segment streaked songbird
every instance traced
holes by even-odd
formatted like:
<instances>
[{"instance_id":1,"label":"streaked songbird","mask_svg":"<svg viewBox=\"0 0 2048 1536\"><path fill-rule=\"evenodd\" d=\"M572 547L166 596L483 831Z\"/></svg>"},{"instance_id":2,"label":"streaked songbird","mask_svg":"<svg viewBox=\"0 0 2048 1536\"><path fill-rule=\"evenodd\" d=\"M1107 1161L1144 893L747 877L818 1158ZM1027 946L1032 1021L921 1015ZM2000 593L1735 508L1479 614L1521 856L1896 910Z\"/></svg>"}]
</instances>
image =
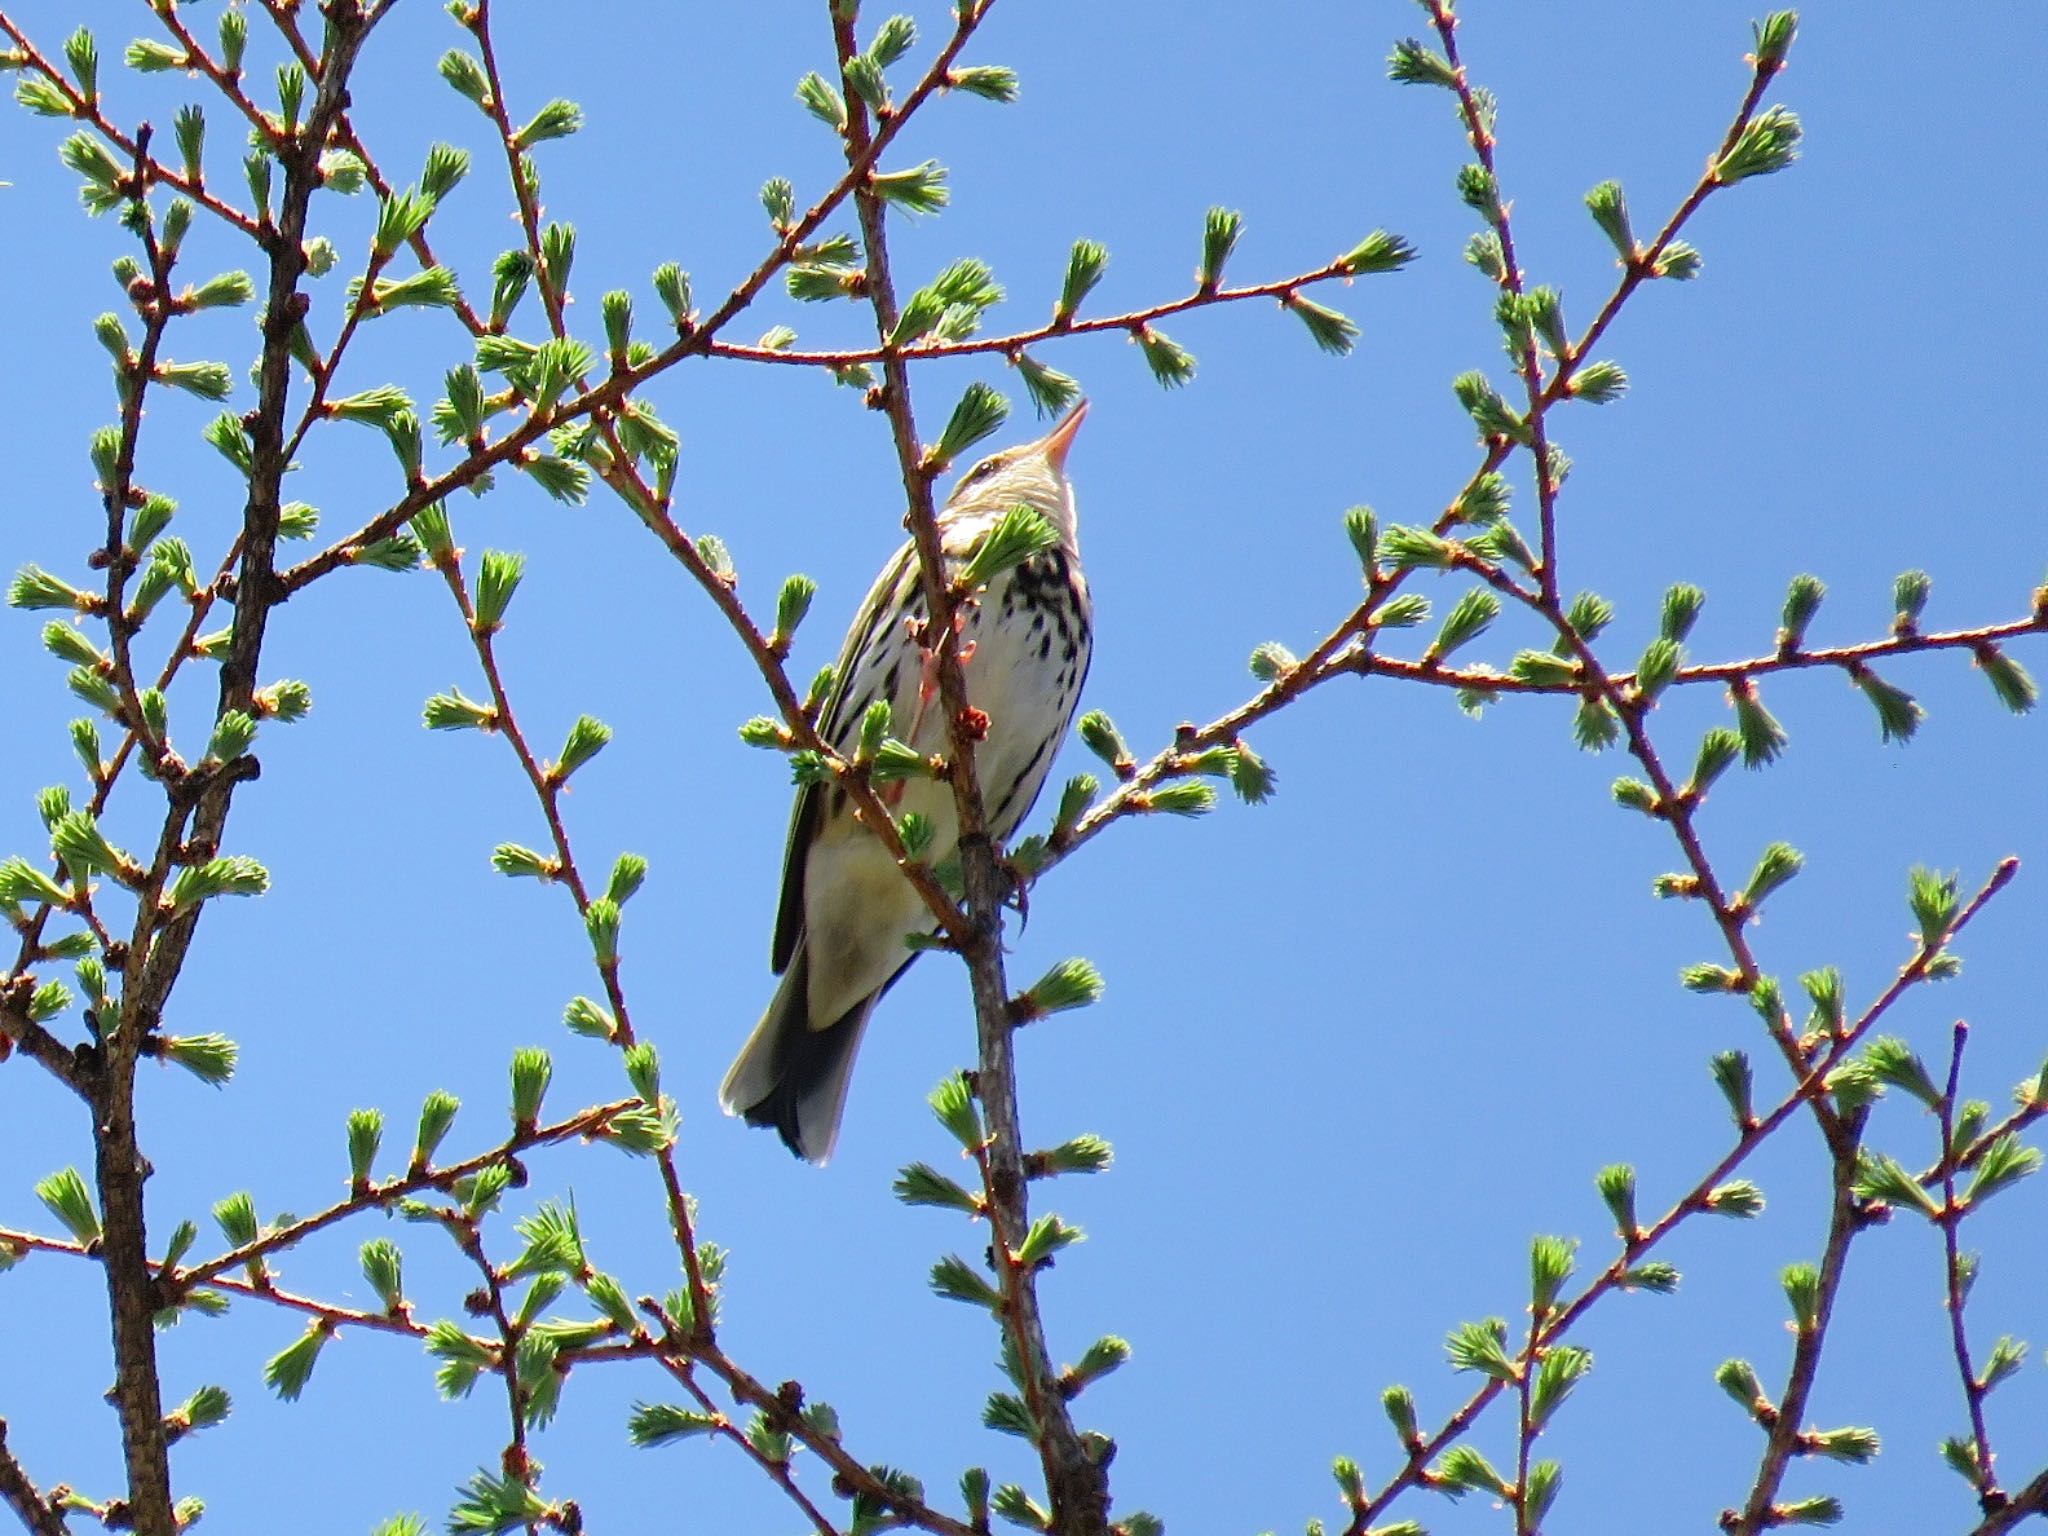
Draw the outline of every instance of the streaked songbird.
<instances>
[{"instance_id":1,"label":"streaked songbird","mask_svg":"<svg viewBox=\"0 0 2048 1536\"><path fill-rule=\"evenodd\" d=\"M936 931L930 912L877 837L857 821L845 790L830 784L800 789L792 816L771 953L781 985L724 1080L720 1097L725 1111L777 1132L797 1157L823 1164L834 1149L857 1048L876 1004L916 956L905 935ZM992 837L1006 842L1035 802L1070 722L1091 660L1091 605L1079 558L1074 492L1065 472L1068 455L1087 408L1083 402L1042 439L985 457L961 478L937 519L950 574L955 574L1006 513L1022 504L1045 516L1059 541L1000 573L960 611L960 651L969 703L989 718L974 756ZM841 755L852 755L867 711L879 699L891 704L893 733L926 755L948 753L948 735L930 658L920 644L925 609L915 548L907 542L883 570L850 627L819 731ZM955 850L958 835L952 788L946 782L916 777L884 791L896 814L922 813L933 827L926 859L934 864Z\"/></svg>"}]
</instances>

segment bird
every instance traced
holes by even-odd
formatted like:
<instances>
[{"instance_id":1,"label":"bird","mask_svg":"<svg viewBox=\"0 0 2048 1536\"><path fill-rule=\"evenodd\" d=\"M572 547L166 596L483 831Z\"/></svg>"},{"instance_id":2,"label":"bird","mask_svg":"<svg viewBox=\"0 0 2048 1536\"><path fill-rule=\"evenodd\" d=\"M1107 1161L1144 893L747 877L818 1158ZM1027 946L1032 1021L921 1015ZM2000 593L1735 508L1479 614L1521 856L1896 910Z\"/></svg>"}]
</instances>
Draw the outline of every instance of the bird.
<instances>
[{"instance_id":1,"label":"bird","mask_svg":"<svg viewBox=\"0 0 2048 1536\"><path fill-rule=\"evenodd\" d=\"M858 1046L877 1003L917 956L905 938L937 931L930 911L879 838L857 820L845 789L830 784L800 788L792 811L770 960L782 983L722 1082L720 1106L754 1126L774 1128L797 1158L823 1165L834 1150ZM1043 438L984 457L962 476L937 517L941 546L952 576L1004 514L1021 504L1045 516L1058 541L996 577L958 611L962 672L970 705L989 717L974 758L991 836L1002 844L1032 809L1073 716L1092 655L1092 607L1078 549L1075 494L1065 464L1088 407L1083 400ZM867 711L879 699L891 705L892 732L928 756L949 748L931 657L920 647L925 604L915 546L907 542L880 573L847 634L817 729L837 754L852 755ZM895 815L920 812L933 828L924 858L935 865L958 846L952 786L920 777L884 789Z\"/></svg>"}]
</instances>

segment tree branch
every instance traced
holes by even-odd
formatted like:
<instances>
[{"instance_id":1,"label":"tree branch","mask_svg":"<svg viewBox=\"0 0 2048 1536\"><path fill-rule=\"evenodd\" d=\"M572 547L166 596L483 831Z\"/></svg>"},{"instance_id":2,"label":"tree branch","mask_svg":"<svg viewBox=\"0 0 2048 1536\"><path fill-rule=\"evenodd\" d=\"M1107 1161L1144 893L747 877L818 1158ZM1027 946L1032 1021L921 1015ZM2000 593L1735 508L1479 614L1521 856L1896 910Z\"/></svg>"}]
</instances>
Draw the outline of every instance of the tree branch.
<instances>
[{"instance_id":1,"label":"tree branch","mask_svg":"<svg viewBox=\"0 0 2048 1536\"><path fill-rule=\"evenodd\" d=\"M253 239L261 239L262 227L257 220L205 190L202 183L178 173L152 157L147 157L140 139L121 130L101 112L96 99L89 102L61 70L50 62L6 12L0 12L0 28L24 57L22 65L62 93L70 106L74 117L90 126L125 157L145 159L148 181L169 186Z\"/></svg>"},{"instance_id":2,"label":"tree branch","mask_svg":"<svg viewBox=\"0 0 2048 1536\"><path fill-rule=\"evenodd\" d=\"M1109 1501L1105 1468L1083 1443L1062 1396L1047 1348L1033 1270L1011 1259L1029 1227L1028 1184L1024 1173L1009 995L1000 940L1004 879L987 824L975 763L976 740L961 661L953 600L932 489L936 466L928 463L917 438L906 363L900 355L883 358L882 405L890 423L907 501L906 518L916 552L927 617L922 645L932 657L945 724L969 930L961 950L969 970L977 1030L979 1066L974 1089L986 1112L988 1138L985 1149L995 1267L1004 1300L1002 1320L1016 1351L1050 1499L1053 1530L1075 1536L1097 1536L1107 1530ZM867 287L879 337L885 344L895 329L899 310L889 262L885 202L864 175L853 194L866 254ZM859 50L851 14L832 6L833 30L847 115L844 137L850 172L872 159L869 110L846 73ZM987 14L993 0L958 6L954 52Z\"/></svg>"},{"instance_id":3,"label":"tree branch","mask_svg":"<svg viewBox=\"0 0 2048 1536\"><path fill-rule=\"evenodd\" d=\"M1959 1247L1960 1226L1967 1207L1958 1204L1956 1189L1956 1120L1961 1064L1968 1037L1968 1025L1959 1019L1952 1029L1950 1061L1945 1090L1939 1106L1942 1209L1936 1223L1942 1232L1944 1265L1944 1307L1950 1326L1950 1341L1969 1417L1976 1472L1975 1483L1981 1506L1989 1510L2004 1502L2006 1497L1998 1484L1984 1409L1986 1390L1973 1364L1965 1318L1970 1267Z\"/></svg>"},{"instance_id":4,"label":"tree branch","mask_svg":"<svg viewBox=\"0 0 2048 1536\"><path fill-rule=\"evenodd\" d=\"M1968 1536L2002 1536L2033 1516L2048 1516L2048 1470L2043 1470L2000 1508L1987 1513L1986 1518L1971 1530Z\"/></svg>"},{"instance_id":5,"label":"tree branch","mask_svg":"<svg viewBox=\"0 0 2048 1536\"><path fill-rule=\"evenodd\" d=\"M130 1511L138 1536L174 1536L175 1526L153 1332L161 1297L148 1259L144 1188L149 1166L139 1147L133 1083L142 1043L160 1019L197 928L198 906L164 920L157 905L173 860L193 845L217 851L237 778L225 774L212 777L191 800L174 793L151 874L140 893L135 929L124 962L120 1023L106 1043L97 1105L96 1174L104 1225L103 1249L117 1363L115 1399L122 1425ZM344 103L348 76L371 25L354 0L327 0L328 44L306 127L278 157L286 173L278 223L256 236L270 254L270 278L256 409L248 422L254 451L244 522L233 641L222 670L219 709L250 709L269 607L279 598L272 590L281 483L287 468L282 426L290 380L289 337L298 320L306 218L327 130Z\"/></svg>"},{"instance_id":6,"label":"tree branch","mask_svg":"<svg viewBox=\"0 0 2048 1536\"><path fill-rule=\"evenodd\" d=\"M1849 1248L1866 1223L1853 1187L1865 1110L1841 1117L1840 1128L1829 1135L1832 1166L1829 1226L1822 1259L1813 1323L1795 1329L1795 1345L1787 1382L1767 1431L1766 1449L1746 1505L1739 1516L1723 1514L1721 1525L1732 1536L1751 1536L1782 1523L1774 1514L1774 1503L1792 1459L1804 1453L1806 1411L1821 1362L1827 1328L1844 1274Z\"/></svg>"},{"instance_id":7,"label":"tree branch","mask_svg":"<svg viewBox=\"0 0 2048 1536\"><path fill-rule=\"evenodd\" d=\"M1913 983L1924 978L1928 966L2017 875L2017 859L2003 860L1956 915L1946 932L1919 944L1891 982L1821 1054L1811 1068L1771 1111L1741 1126L1734 1146L1650 1225L1624 1238L1623 1251L1573 1298L1553 1311L1541 1337L1545 1348L1562 1340L1602 1299L1630 1285L1629 1272L1683 1224L1711 1210L1710 1196L1801 1108L1828 1092L1828 1078L1856 1049ZM1379 1492L1355 1510L1343 1536L1368 1536L1371 1527L1405 1491L1424 1484L1429 1461L1466 1433L1507 1384L1490 1378L1432 1434L1411 1444L1402 1469Z\"/></svg>"},{"instance_id":8,"label":"tree branch","mask_svg":"<svg viewBox=\"0 0 2048 1536\"><path fill-rule=\"evenodd\" d=\"M13 1511L31 1536L69 1536L61 1510L37 1489L7 1445L7 1423L0 1418L0 1501Z\"/></svg>"},{"instance_id":9,"label":"tree branch","mask_svg":"<svg viewBox=\"0 0 2048 1536\"><path fill-rule=\"evenodd\" d=\"M1456 37L1458 21L1448 0L1424 0L1443 47L1467 136L1487 179L1493 184L1493 213L1487 215L1500 243L1500 288L1517 300L1525 297L1524 278L1516 254L1508 199L1499 191L1491 113L1479 104L1459 56ZM1544 598L1554 605L1558 599L1556 527L1556 483L1546 420L1543 373L1535 328L1525 323L1513 352L1516 370L1524 384L1528 406L1529 446L1534 463L1539 505L1540 543L1537 572Z\"/></svg>"}]
</instances>

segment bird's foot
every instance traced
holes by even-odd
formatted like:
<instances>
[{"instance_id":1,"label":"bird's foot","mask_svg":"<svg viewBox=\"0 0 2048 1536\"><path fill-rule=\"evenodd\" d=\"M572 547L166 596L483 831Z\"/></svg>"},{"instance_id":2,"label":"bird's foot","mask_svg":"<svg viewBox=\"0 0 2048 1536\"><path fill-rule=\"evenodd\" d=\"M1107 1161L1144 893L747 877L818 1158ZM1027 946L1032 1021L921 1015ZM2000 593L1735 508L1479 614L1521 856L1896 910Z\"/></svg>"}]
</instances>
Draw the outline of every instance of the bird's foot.
<instances>
[{"instance_id":1,"label":"bird's foot","mask_svg":"<svg viewBox=\"0 0 2048 1536\"><path fill-rule=\"evenodd\" d=\"M1020 933L1027 927L1030 907L1029 898L1029 878L1026 871L1014 860L1006 855L997 860L997 872L1003 884L1000 900L1002 905L1016 911Z\"/></svg>"}]
</instances>

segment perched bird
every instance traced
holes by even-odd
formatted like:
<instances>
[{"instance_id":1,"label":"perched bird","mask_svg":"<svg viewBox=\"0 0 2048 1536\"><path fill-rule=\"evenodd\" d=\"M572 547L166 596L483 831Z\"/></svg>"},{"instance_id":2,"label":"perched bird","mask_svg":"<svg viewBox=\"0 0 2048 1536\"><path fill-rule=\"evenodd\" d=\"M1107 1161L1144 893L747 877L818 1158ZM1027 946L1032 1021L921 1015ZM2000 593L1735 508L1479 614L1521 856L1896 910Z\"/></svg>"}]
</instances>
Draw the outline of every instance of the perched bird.
<instances>
[{"instance_id":1,"label":"perched bird","mask_svg":"<svg viewBox=\"0 0 2048 1536\"><path fill-rule=\"evenodd\" d=\"M905 935L935 930L929 910L878 839L856 820L847 793L834 785L800 789L790 825L771 960L782 984L724 1080L720 1096L725 1112L776 1130L795 1155L821 1165L833 1151L857 1048L875 1005L916 956ZM1046 516L1059 534L1058 543L998 576L960 612L963 671L969 700L990 720L974 756L992 836L1005 841L1029 813L1068 727L1091 659L1091 606L1078 555L1074 493L1064 466L1087 408L1083 402L1042 439L986 457L963 476L937 518L944 552L955 572L1005 513L1022 503ZM864 715L876 700L890 701L894 734L928 755L948 751L947 732L930 659L919 643L925 607L915 551L907 542L876 580L847 635L819 732L842 754L854 750ZM950 784L916 778L884 792L898 816L915 810L930 819L934 834L925 858L937 862L955 849L958 828Z\"/></svg>"}]
</instances>

